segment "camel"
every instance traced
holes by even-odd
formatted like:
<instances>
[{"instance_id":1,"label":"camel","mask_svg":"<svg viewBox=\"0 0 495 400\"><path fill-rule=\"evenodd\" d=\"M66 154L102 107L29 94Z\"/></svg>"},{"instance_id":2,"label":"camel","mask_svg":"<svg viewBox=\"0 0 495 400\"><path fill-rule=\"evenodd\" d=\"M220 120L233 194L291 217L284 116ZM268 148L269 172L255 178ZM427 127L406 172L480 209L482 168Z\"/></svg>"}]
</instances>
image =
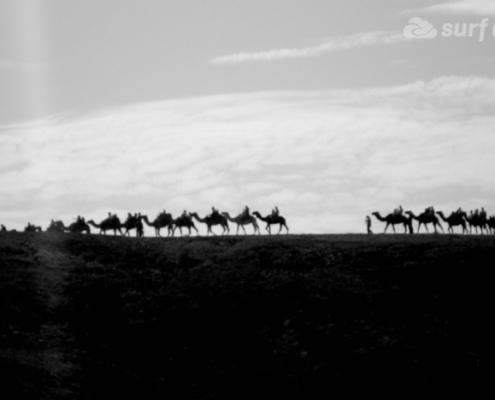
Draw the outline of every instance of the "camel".
<instances>
[{"instance_id":1,"label":"camel","mask_svg":"<svg viewBox=\"0 0 495 400\"><path fill-rule=\"evenodd\" d=\"M172 235L173 237L175 233L175 229L178 227L182 237L182 228L184 227L188 228L189 232L189 237L191 233L191 228L192 228L197 231L196 232L199 237L199 232L195 226L190 216L185 215L181 215L181 216L177 218L172 220L173 226Z\"/></svg>"},{"instance_id":2,"label":"camel","mask_svg":"<svg viewBox=\"0 0 495 400\"><path fill-rule=\"evenodd\" d=\"M76 220L76 221L72 223L68 226L67 227L60 221L63 230L72 233L80 233L85 232L90 235L90 228L88 224L82 220Z\"/></svg>"},{"instance_id":3,"label":"camel","mask_svg":"<svg viewBox=\"0 0 495 400\"><path fill-rule=\"evenodd\" d=\"M239 214L238 216L234 218L230 217L229 213L227 212L222 212L221 214L225 216L228 220L237 224L237 228L236 235L238 234L239 228L241 226L243 230L246 235L246 232L244 226L245 225L252 224L254 229L254 234L258 233L259 234L260 234L259 229L259 227L257 223L256 218L250 215L246 216L243 216L243 214Z\"/></svg>"},{"instance_id":4,"label":"camel","mask_svg":"<svg viewBox=\"0 0 495 400\"><path fill-rule=\"evenodd\" d=\"M99 228L100 230L99 234L103 234L102 233L106 235L106 231L109 230L113 230L115 236L117 231L119 231L120 235L122 235L121 227L122 225L119 218L115 215L102 220L100 224L96 224L93 220L88 221L87 224L90 225L94 226L95 228Z\"/></svg>"},{"instance_id":5,"label":"camel","mask_svg":"<svg viewBox=\"0 0 495 400\"><path fill-rule=\"evenodd\" d=\"M42 232L42 228L39 226L31 225L29 222L28 225L25 227L24 232Z\"/></svg>"},{"instance_id":6,"label":"camel","mask_svg":"<svg viewBox=\"0 0 495 400\"><path fill-rule=\"evenodd\" d=\"M214 213L210 215L208 215L204 218L200 218L197 213L189 213L190 217L195 218L199 222L207 224L207 237L211 233L216 236L216 234L211 230L212 226L216 225L220 225L223 229L222 235L224 235L227 230L228 234L230 231L228 223L226 217L218 213Z\"/></svg>"},{"instance_id":7,"label":"camel","mask_svg":"<svg viewBox=\"0 0 495 400\"><path fill-rule=\"evenodd\" d=\"M463 234L468 232L466 226L466 222L463 215L461 214L452 213L448 218L445 217L442 211L437 211L439 212L436 212L440 217L442 220L448 224L448 232L453 233L454 233L453 228L455 226L461 225L462 227L462 232Z\"/></svg>"},{"instance_id":8,"label":"camel","mask_svg":"<svg viewBox=\"0 0 495 400\"><path fill-rule=\"evenodd\" d=\"M146 215L140 217L145 223L147 225L154 228L155 230L155 234L157 237L161 237L160 232L161 228L167 227L168 229L168 236L171 234L173 221L171 214L166 214L162 213L158 215L158 217L152 222L151 223Z\"/></svg>"},{"instance_id":9,"label":"camel","mask_svg":"<svg viewBox=\"0 0 495 400\"><path fill-rule=\"evenodd\" d=\"M136 216L131 215L129 214L127 219L124 223L120 225L121 227L125 228L124 236L130 236L130 232L129 231L133 229L136 229L136 237L138 237L143 236L144 232L144 228L141 219L140 215Z\"/></svg>"},{"instance_id":10,"label":"camel","mask_svg":"<svg viewBox=\"0 0 495 400\"><path fill-rule=\"evenodd\" d=\"M490 233L495 234L495 216L491 216L487 221L487 225L489 229Z\"/></svg>"},{"instance_id":11,"label":"camel","mask_svg":"<svg viewBox=\"0 0 495 400\"><path fill-rule=\"evenodd\" d=\"M472 228L474 225L476 234L478 234L477 228L480 227L481 234L484 234L484 229L486 229L488 234L487 222L486 218L476 215L468 216L466 212L461 213L469 224L470 228L470 235L472 232Z\"/></svg>"},{"instance_id":12,"label":"camel","mask_svg":"<svg viewBox=\"0 0 495 400\"><path fill-rule=\"evenodd\" d=\"M399 214L389 214L385 217L381 217L380 212L373 212L372 214L379 220L386 223L384 232L385 234L389 225L392 225L393 231L395 233L395 224L403 224L405 229L404 233L408 233L407 232L408 227L410 234L413 234L412 219L411 215L409 218L403 215Z\"/></svg>"},{"instance_id":13,"label":"camel","mask_svg":"<svg viewBox=\"0 0 495 400\"><path fill-rule=\"evenodd\" d=\"M47 227L46 232L53 232L64 233L64 225L62 221L54 221L52 218L50 225Z\"/></svg>"},{"instance_id":14,"label":"camel","mask_svg":"<svg viewBox=\"0 0 495 400\"><path fill-rule=\"evenodd\" d=\"M407 211L404 213L409 215L414 219L419 221L417 233L419 233L421 225L424 224L425 228L428 232L427 224L429 223L433 223L435 233L439 233L437 231L437 224L442 230L442 232L444 232L443 228L438 219L434 214L424 212L418 216L417 216L411 211Z\"/></svg>"},{"instance_id":15,"label":"camel","mask_svg":"<svg viewBox=\"0 0 495 400\"><path fill-rule=\"evenodd\" d=\"M277 234L281 234L280 233L283 227L285 227L288 235L289 229L287 225L286 226L286 221L284 217L278 215L276 216L270 215L272 214L265 216L267 217L262 217L259 212L256 211L252 213L254 215L259 219L267 223L266 229L271 236L271 230L270 225L275 224L279 224L279 230Z\"/></svg>"}]
</instances>

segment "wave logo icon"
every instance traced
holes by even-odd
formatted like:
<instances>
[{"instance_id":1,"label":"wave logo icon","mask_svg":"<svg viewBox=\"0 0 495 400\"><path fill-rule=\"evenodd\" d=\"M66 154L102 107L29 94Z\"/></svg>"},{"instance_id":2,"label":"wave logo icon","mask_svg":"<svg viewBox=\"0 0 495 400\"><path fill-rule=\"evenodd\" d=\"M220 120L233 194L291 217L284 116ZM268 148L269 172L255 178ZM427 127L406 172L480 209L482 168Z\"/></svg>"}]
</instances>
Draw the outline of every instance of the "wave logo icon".
<instances>
[{"instance_id":1,"label":"wave logo icon","mask_svg":"<svg viewBox=\"0 0 495 400\"><path fill-rule=\"evenodd\" d=\"M415 17L409 20L409 24L404 28L403 33L406 38L417 39L428 39L435 38L439 32L435 29L431 23L418 17Z\"/></svg>"}]
</instances>

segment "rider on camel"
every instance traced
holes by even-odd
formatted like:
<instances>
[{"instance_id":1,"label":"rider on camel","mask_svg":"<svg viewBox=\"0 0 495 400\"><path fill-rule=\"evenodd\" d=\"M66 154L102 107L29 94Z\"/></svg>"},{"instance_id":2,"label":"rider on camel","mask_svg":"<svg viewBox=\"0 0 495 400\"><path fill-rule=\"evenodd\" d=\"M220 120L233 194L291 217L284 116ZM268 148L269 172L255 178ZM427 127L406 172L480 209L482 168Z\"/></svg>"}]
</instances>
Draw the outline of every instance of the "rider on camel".
<instances>
[{"instance_id":1,"label":"rider on camel","mask_svg":"<svg viewBox=\"0 0 495 400\"><path fill-rule=\"evenodd\" d=\"M247 217L251 214L250 213L248 206L245 206L245 208L242 213L243 214L241 214L243 218L246 217Z\"/></svg>"},{"instance_id":2,"label":"rider on camel","mask_svg":"<svg viewBox=\"0 0 495 400\"><path fill-rule=\"evenodd\" d=\"M279 215L279 211L277 206L276 205L275 209L272 210L272 212L271 217L274 218L278 216Z\"/></svg>"}]
</instances>

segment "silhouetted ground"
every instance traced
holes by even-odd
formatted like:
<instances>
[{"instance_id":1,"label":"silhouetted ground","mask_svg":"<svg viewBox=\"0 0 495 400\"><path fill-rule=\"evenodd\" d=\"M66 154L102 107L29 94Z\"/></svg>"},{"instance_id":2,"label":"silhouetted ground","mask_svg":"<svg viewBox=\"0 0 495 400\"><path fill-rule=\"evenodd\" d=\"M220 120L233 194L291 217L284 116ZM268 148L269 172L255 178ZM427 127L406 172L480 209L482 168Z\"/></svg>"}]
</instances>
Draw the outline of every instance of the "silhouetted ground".
<instances>
[{"instance_id":1,"label":"silhouetted ground","mask_svg":"<svg viewBox=\"0 0 495 400\"><path fill-rule=\"evenodd\" d=\"M356 398L379 395L383 398L437 399L455 395L467 398L493 398L494 349L495 331L493 327L495 237L435 235L296 235L272 237L177 238L167 239L12 233L1 233L0 238L0 376L2 393L11 393L11 399L76 399L159 398L173 399Z\"/></svg>"}]
</instances>

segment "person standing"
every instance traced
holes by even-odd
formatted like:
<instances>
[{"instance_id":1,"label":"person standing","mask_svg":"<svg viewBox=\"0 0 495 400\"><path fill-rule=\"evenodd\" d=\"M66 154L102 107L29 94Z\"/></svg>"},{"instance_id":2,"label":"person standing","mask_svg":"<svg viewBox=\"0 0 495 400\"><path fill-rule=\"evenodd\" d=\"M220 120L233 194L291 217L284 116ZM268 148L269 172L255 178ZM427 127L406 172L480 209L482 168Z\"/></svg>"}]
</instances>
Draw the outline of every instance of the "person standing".
<instances>
[{"instance_id":1,"label":"person standing","mask_svg":"<svg viewBox=\"0 0 495 400\"><path fill-rule=\"evenodd\" d=\"M365 222L366 222L367 229L367 233L370 234L374 233L371 230L371 220L369 216L366 216Z\"/></svg>"}]
</instances>

